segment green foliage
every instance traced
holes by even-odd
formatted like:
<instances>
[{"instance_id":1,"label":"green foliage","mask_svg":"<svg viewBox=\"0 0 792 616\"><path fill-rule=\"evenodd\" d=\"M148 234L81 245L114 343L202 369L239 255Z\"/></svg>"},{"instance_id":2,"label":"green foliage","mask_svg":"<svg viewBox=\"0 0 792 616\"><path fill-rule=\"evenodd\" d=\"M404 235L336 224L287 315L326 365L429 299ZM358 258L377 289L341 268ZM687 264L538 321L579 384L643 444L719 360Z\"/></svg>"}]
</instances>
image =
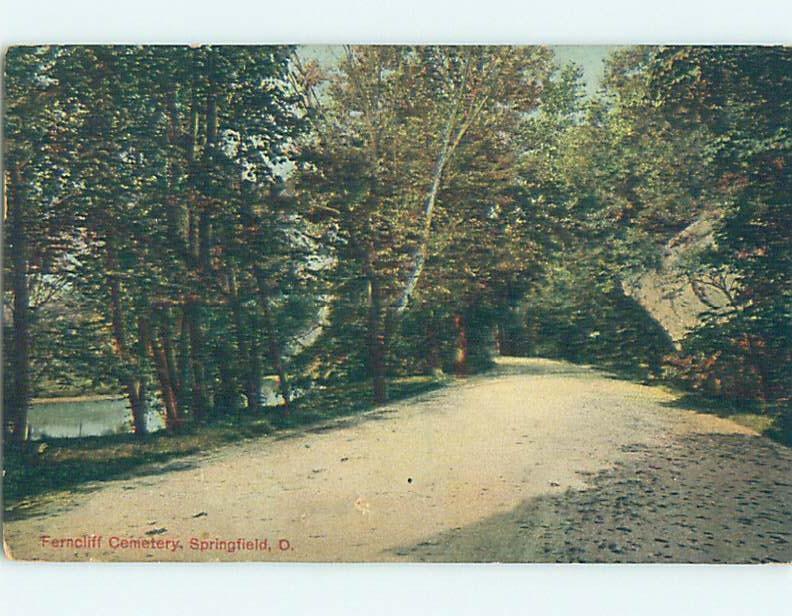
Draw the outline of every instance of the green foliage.
<instances>
[{"instance_id":1,"label":"green foliage","mask_svg":"<svg viewBox=\"0 0 792 616\"><path fill-rule=\"evenodd\" d=\"M575 259L570 259L551 271L543 284L527 297L520 309L523 318L524 332L520 349L523 354L562 358L573 362L599 364L640 377L659 376L664 357L673 351L674 347L668 335L636 300L626 295L620 286L585 260L585 255L578 253Z\"/></svg>"},{"instance_id":2,"label":"green foliage","mask_svg":"<svg viewBox=\"0 0 792 616\"><path fill-rule=\"evenodd\" d=\"M702 256L700 267L728 271L735 282L726 304L704 313L702 326L685 340L685 355L702 369L711 392L740 399L757 399L788 414L792 395L792 375L789 369L792 358L792 208L789 188L792 184L792 142L790 138L792 104L786 94L792 87L792 53L787 49L775 47L701 47L660 49L648 68L656 106L686 127L694 125L708 137L702 160L712 181L711 194L723 203L723 215L716 228L714 246Z\"/></svg>"},{"instance_id":3,"label":"green foliage","mask_svg":"<svg viewBox=\"0 0 792 616\"><path fill-rule=\"evenodd\" d=\"M449 355L458 372L484 365L492 343L484 342L495 321L492 307L506 292L536 275L540 230L529 224L536 216L523 210L516 174L520 129L537 107L553 66L548 50L540 48L480 47L349 47L337 67L320 85L316 67L301 67L300 78L308 93L305 109L315 126L315 140L306 144L299 185L316 217L335 229L335 301L327 337L346 374L357 379L361 362L375 382L392 373L449 368ZM321 84L325 96L315 93Z\"/></svg>"},{"instance_id":4,"label":"green foliage","mask_svg":"<svg viewBox=\"0 0 792 616\"><path fill-rule=\"evenodd\" d=\"M265 369L284 373L282 356L286 342L306 327L316 303L310 290L315 274L305 263L316 247L304 239L310 230L284 192L281 171L303 126L294 107L296 99L288 80L290 47L49 47L14 50L10 53L7 128L31 177L27 199L55 222L32 235L35 261L39 244L55 255L48 258L47 283L60 283L51 322L34 332L34 372L43 376L67 364L66 380L92 379L95 383L115 382L130 398L134 412L143 416L152 391L158 391L171 428L188 419L201 419L208 410L223 412L244 394L253 408L258 404L257 382ZM47 98L49 112L32 127L30 83L39 84Z\"/></svg>"},{"instance_id":5,"label":"green foliage","mask_svg":"<svg viewBox=\"0 0 792 616\"><path fill-rule=\"evenodd\" d=\"M125 392L138 420L149 405L162 406L168 428L259 412L263 376L277 374L285 422L295 390L371 381L374 402L384 402L397 376L484 370L494 352L551 355L639 374L666 375L712 396L754 401L789 424L792 335L790 101L792 55L787 48L640 47L620 50L608 60L600 95L586 99L579 67L555 65L550 49L539 47L416 46L346 47L335 65L324 71L287 47L185 47L85 46L13 48L7 57L5 121L9 231L5 238L4 361L15 382L5 395L16 410L45 387L86 385ZM645 274L662 269L683 232L702 221L713 224L712 242L677 260L681 277L706 305L688 336L675 343L631 293ZM716 302L701 289L708 284L720 293Z\"/></svg>"},{"instance_id":6,"label":"green foliage","mask_svg":"<svg viewBox=\"0 0 792 616\"><path fill-rule=\"evenodd\" d=\"M648 364L656 373L663 354L669 354L665 372L670 377L709 394L745 401L761 400L768 412L788 412L790 389L790 243L790 102L782 93L789 90L791 53L786 49L749 47L642 48L619 51L609 59L602 96L588 104L583 120L569 123L558 132L550 165L539 158L528 167L537 179L535 192L554 196L558 218L564 222L566 254L556 257L559 269L527 304L536 316L528 316L536 349L572 358L580 355L627 364ZM704 304L698 323L681 343L682 350L676 354L651 318L619 291L630 288L642 275L661 266L663 255L685 228L704 219L716 222L710 246L689 255L678 266ZM705 283L717 293L717 302L701 290ZM606 323L620 324L616 331Z\"/></svg>"}]
</instances>

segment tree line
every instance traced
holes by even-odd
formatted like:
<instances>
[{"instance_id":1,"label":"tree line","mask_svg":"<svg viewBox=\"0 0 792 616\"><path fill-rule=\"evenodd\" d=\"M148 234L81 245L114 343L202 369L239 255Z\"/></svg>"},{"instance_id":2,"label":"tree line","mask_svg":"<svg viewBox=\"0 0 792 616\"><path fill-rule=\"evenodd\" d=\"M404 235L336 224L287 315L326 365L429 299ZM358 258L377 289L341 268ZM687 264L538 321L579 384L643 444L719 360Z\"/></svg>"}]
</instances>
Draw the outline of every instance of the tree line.
<instances>
[{"instance_id":1,"label":"tree line","mask_svg":"<svg viewBox=\"0 0 792 616\"><path fill-rule=\"evenodd\" d=\"M397 375L472 372L488 366L493 352L546 355L642 369L718 396L759 402L767 412L790 413L789 152L791 52L783 48L640 47L613 53L598 96L586 97L580 67L559 65L551 49L540 47L345 47L325 66L288 46L82 47L13 47L5 60L4 401L7 432L23 441L31 395L69 385L120 391L129 399L135 434L145 434L148 409L160 408L168 430L234 413L262 411L263 376L276 374L281 413L293 412L295 391L324 383L370 380L372 402L388 400L388 381ZM681 274L706 307L685 339L676 342L630 293L631 283L660 264L664 248L699 220L712 221L712 242L688 255Z\"/></svg>"}]
</instances>

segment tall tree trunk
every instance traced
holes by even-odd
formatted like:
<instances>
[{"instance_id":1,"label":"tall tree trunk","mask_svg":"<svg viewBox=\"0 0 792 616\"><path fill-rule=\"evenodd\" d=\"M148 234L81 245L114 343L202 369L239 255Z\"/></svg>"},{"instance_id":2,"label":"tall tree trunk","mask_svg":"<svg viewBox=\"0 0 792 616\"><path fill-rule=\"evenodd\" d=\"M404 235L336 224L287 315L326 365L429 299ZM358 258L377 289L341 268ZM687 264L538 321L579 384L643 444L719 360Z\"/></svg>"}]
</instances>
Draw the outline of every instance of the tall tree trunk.
<instances>
[{"instance_id":1,"label":"tall tree trunk","mask_svg":"<svg viewBox=\"0 0 792 616\"><path fill-rule=\"evenodd\" d=\"M502 319L498 322L496 335L497 347L498 353L502 356L510 356L515 354L515 348L514 341L512 336L513 328L511 320Z\"/></svg>"},{"instance_id":2,"label":"tall tree trunk","mask_svg":"<svg viewBox=\"0 0 792 616\"><path fill-rule=\"evenodd\" d=\"M142 380L136 380L128 377L126 385L127 394L130 404L132 416L133 432L136 436L141 436L147 434L147 410L145 384Z\"/></svg>"},{"instance_id":3,"label":"tall tree trunk","mask_svg":"<svg viewBox=\"0 0 792 616\"><path fill-rule=\"evenodd\" d=\"M191 371L190 344L188 310L185 303L180 310L179 323L178 358L178 379L180 384L179 393L179 404L182 409L189 409L193 416L195 412L190 397L193 381Z\"/></svg>"},{"instance_id":4,"label":"tall tree trunk","mask_svg":"<svg viewBox=\"0 0 792 616\"><path fill-rule=\"evenodd\" d=\"M444 147L436 162L430 187L424 201L424 225L418 248L415 252L413 268L409 275L406 283L395 309L398 314L404 312L412 299L414 293L423 272L428 254L432 223L434 210L448 156L448 148ZM446 144L451 135L446 134Z\"/></svg>"},{"instance_id":5,"label":"tall tree trunk","mask_svg":"<svg viewBox=\"0 0 792 616\"><path fill-rule=\"evenodd\" d=\"M216 154L218 131L217 97L210 82L210 90L207 96L205 117L206 135L206 147L203 153L204 181L211 182L211 170ZM207 273L211 266L212 226L209 208L204 204L200 210L198 222L199 252L199 258L200 268Z\"/></svg>"},{"instance_id":6,"label":"tall tree trunk","mask_svg":"<svg viewBox=\"0 0 792 616\"><path fill-rule=\"evenodd\" d=\"M243 355L247 360L246 381L245 385L248 411L253 412L258 412L261 408L261 383L262 377L261 356L258 342L259 334L258 329L259 325L255 315L251 315L249 319L249 343L247 346L248 351L247 355Z\"/></svg>"},{"instance_id":7,"label":"tall tree trunk","mask_svg":"<svg viewBox=\"0 0 792 616\"><path fill-rule=\"evenodd\" d=\"M234 356L232 345L226 340L221 340L216 349L216 360L219 372L220 382L218 390L215 398L215 408L226 414L237 413L240 409L240 389L238 381L238 376L234 368L233 356Z\"/></svg>"},{"instance_id":8,"label":"tall tree trunk","mask_svg":"<svg viewBox=\"0 0 792 616\"><path fill-rule=\"evenodd\" d=\"M427 361L430 375L434 376L438 376L442 375L442 364L440 348L436 328L436 324L432 318L427 318L426 325Z\"/></svg>"},{"instance_id":9,"label":"tall tree trunk","mask_svg":"<svg viewBox=\"0 0 792 616\"><path fill-rule=\"evenodd\" d=\"M457 331L454 364L455 373L459 376L463 376L467 374L468 349L468 343L467 334L464 317L459 313L454 316L454 323Z\"/></svg>"},{"instance_id":10,"label":"tall tree trunk","mask_svg":"<svg viewBox=\"0 0 792 616\"><path fill-rule=\"evenodd\" d=\"M263 297L263 303L267 332L269 343L269 353L270 359L278 377L279 392L284 402L287 413L291 404L291 397L288 379L283 361L281 344L275 324L271 314L271 310L268 297Z\"/></svg>"},{"instance_id":11,"label":"tall tree trunk","mask_svg":"<svg viewBox=\"0 0 792 616\"><path fill-rule=\"evenodd\" d=\"M123 380L123 385L130 403L133 421L133 430L136 435L143 435L147 433L146 418L147 405L146 401L144 380L138 367L132 357L128 347L124 321L120 282L117 275L112 274L110 278L110 297L111 321L115 351L124 364L124 368L127 373ZM108 240L108 263L110 271L114 272L116 267L115 256L112 250L112 242Z\"/></svg>"},{"instance_id":12,"label":"tall tree trunk","mask_svg":"<svg viewBox=\"0 0 792 616\"><path fill-rule=\"evenodd\" d=\"M750 334L745 334L749 351L748 360L756 375L757 384L757 388L763 412L765 412L772 399L772 394L770 390L770 369L765 350L767 344L756 344L756 338Z\"/></svg>"},{"instance_id":13,"label":"tall tree trunk","mask_svg":"<svg viewBox=\"0 0 792 616\"><path fill-rule=\"evenodd\" d=\"M196 420L204 421L208 414L209 401L206 383L205 352L200 320L200 308L196 301L190 299L184 308L184 313L190 340L190 360L192 371L192 381L193 385L192 396L192 412Z\"/></svg>"},{"instance_id":14,"label":"tall tree trunk","mask_svg":"<svg viewBox=\"0 0 792 616\"><path fill-rule=\"evenodd\" d=\"M199 265L202 271L209 272L211 265L212 229L212 225L209 211L205 205L200 211L198 225L199 249Z\"/></svg>"},{"instance_id":15,"label":"tall tree trunk","mask_svg":"<svg viewBox=\"0 0 792 616\"><path fill-rule=\"evenodd\" d=\"M258 412L261 408L261 363L260 352L257 342L258 338L257 323L252 316L246 326L243 307L240 302L234 274L229 275L230 301L239 354L246 361L245 376L245 396L247 400L247 411Z\"/></svg>"},{"instance_id":16,"label":"tall tree trunk","mask_svg":"<svg viewBox=\"0 0 792 616\"><path fill-rule=\"evenodd\" d=\"M368 283L368 310L367 327L369 372L371 377L375 404L381 404L386 402L388 398L386 372L386 338L382 320L382 293L378 278L371 276Z\"/></svg>"},{"instance_id":17,"label":"tall tree trunk","mask_svg":"<svg viewBox=\"0 0 792 616\"><path fill-rule=\"evenodd\" d=\"M188 263L192 262L192 219L190 209L180 198L171 194L165 200L169 240L180 255ZM182 131L181 115L177 103L176 85L173 84L166 98L166 104L168 119L168 143L171 147L185 150L187 159L186 170L188 174L193 174L195 142L195 136L192 130L193 122L188 127L187 133ZM168 164L170 189L173 193L179 177L184 170L177 156L171 158Z\"/></svg>"},{"instance_id":18,"label":"tall tree trunk","mask_svg":"<svg viewBox=\"0 0 792 616\"><path fill-rule=\"evenodd\" d=\"M131 389L135 391L134 401L130 397L130 403L132 408L133 424L134 433L140 436L145 435L148 431L147 423L148 405L148 401L147 378L143 369L143 362L147 354L148 332L146 318L142 316L138 318L138 337L136 345L137 349L137 377L131 384Z\"/></svg>"},{"instance_id":19,"label":"tall tree trunk","mask_svg":"<svg viewBox=\"0 0 792 616\"><path fill-rule=\"evenodd\" d=\"M163 319L160 327L162 347L164 352L169 379L176 398L178 409L182 411L181 398L181 391L182 387L180 382L172 336L171 322L172 314L170 309L166 308L163 312Z\"/></svg>"},{"instance_id":20,"label":"tall tree trunk","mask_svg":"<svg viewBox=\"0 0 792 616\"><path fill-rule=\"evenodd\" d=\"M172 383L170 379L170 373L168 367L168 362L165 351L161 342L154 334L150 341L150 348L160 385L160 389L166 412L166 429L172 431L179 428L181 424L181 419L176 394Z\"/></svg>"},{"instance_id":21,"label":"tall tree trunk","mask_svg":"<svg viewBox=\"0 0 792 616\"><path fill-rule=\"evenodd\" d=\"M406 283L399 299L395 306L396 315L402 314L408 307L423 272L428 254L434 211L437 199L443 180L445 171L458 145L466 133L479 110L471 109L467 116L467 120L459 124L461 107L465 95L470 66L470 59L468 58L463 75L462 81L446 120L440 149L435 160L429 186L424 198L423 226L419 244L414 254L413 268L409 275Z\"/></svg>"},{"instance_id":22,"label":"tall tree trunk","mask_svg":"<svg viewBox=\"0 0 792 616\"><path fill-rule=\"evenodd\" d=\"M21 443L26 439L28 410L31 394L30 369L30 357L31 337L30 332L31 316L28 273L29 259L29 246L20 174L17 165L13 163L10 166L10 181L7 187L8 218L9 222L9 242L11 246L11 253L13 305L13 354L11 363L13 380L10 413L13 442Z\"/></svg>"}]
</instances>

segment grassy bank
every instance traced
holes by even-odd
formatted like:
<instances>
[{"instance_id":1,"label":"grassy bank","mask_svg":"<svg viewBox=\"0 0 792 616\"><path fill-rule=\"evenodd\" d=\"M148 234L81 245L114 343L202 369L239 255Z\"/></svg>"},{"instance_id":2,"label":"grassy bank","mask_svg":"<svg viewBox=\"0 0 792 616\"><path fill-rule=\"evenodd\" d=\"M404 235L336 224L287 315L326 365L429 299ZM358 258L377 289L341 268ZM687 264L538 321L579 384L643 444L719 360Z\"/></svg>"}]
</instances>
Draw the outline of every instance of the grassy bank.
<instances>
[{"instance_id":1,"label":"grassy bank","mask_svg":"<svg viewBox=\"0 0 792 616\"><path fill-rule=\"evenodd\" d=\"M628 365L604 361L576 362L565 359L560 359L577 365L588 366L608 374L614 378L631 381L643 385L663 387L674 393L678 398L668 406L693 410L731 420L781 444L792 447L792 420L783 421L785 417L792 417L792 411L782 403L764 404L757 400L746 399L740 401L712 396L690 389L685 381L663 374L655 374L645 365L638 364Z\"/></svg>"},{"instance_id":2,"label":"grassy bank","mask_svg":"<svg viewBox=\"0 0 792 616\"><path fill-rule=\"evenodd\" d=\"M789 414L789 410L776 407L763 408L761 404L755 401L747 401L740 403L731 400L727 400L710 397L694 392L685 392L670 405L679 408L691 409L703 413L711 414L730 420L753 430L760 434L787 446L792 446L792 431L783 421L785 414Z\"/></svg>"},{"instance_id":3,"label":"grassy bank","mask_svg":"<svg viewBox=\"0 0 792 616\"><path fill-rule=\"evenodd\" d=\"M78 489L89 483L162 472L162 465L192 454L210 451L227 444L315 426L332 419L357 415L374 408L369 386L366 382L331 386L314 392L294 405L289 414L285 415L282 408L268 408L257 414L242 413L224 416L205 425L187 425L176 433L158 432L141 437L128 434L62 439L29 442L24 449L6 447L4 454L3 500L6 520L35 514L40 505L40 497L59 491ZM399 400L441 387L447 382L422 376L394 379L389 386L390 400Z\"/></svg>"}]
</instances>

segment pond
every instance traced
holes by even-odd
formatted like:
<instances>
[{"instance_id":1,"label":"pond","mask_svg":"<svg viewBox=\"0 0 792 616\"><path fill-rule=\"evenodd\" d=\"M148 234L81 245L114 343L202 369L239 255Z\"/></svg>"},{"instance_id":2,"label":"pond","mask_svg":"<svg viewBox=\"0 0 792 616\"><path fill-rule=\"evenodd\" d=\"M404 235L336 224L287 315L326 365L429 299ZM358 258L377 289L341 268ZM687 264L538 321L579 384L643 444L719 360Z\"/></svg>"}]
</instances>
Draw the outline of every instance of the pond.
<instances>
[{"instance_id":1,"label":"pond","mask_svg":"<svg viewBox=\"0 0 792 616\"><path fill-rule=\"evenodd\" d=\"M50 400L38 402L31 405L28 416L29 438L33 440L39 440L43 438L69 438L115 434L132 432L131 410L126 398L109 399L105 398L97 399L88 398L83 400ZM150 410L147 417L148 431L157 431L164 427L163 418L156 410Z\"/></svg>"},{"instance_id":2,"label":"pond","mask_svg":"<svg viewBox=\"0 0 792 616\"><path fill-rule=\"evenodd\" d=\"M28 416L29 439L40 440L44 438L70 438L128 433L132 432L132 423L131 410L127 399L122 397L116 398L86 396L84 399L58 399L40 400L31 405ZM273 375L263 377L261 392L263 406L276 406L282 403L282 399L277 392L277 377ZM164 420L162 414L155 409L150 409L147 415L147 426L150 433L164 428ZM294 390L292 394L295 399L303 393L299 390Z\"/></svg>"}]
</instances>

